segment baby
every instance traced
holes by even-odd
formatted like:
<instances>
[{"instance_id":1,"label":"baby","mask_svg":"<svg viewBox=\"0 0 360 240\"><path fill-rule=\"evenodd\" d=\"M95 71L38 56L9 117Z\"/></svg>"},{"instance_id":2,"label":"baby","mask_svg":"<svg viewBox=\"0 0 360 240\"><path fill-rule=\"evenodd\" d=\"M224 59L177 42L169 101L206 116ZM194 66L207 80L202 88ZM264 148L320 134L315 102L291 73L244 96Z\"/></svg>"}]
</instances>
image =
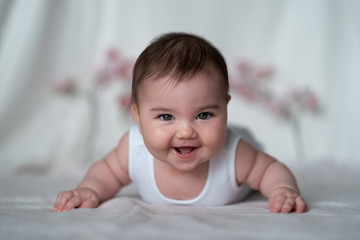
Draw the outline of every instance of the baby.
<instances>
[{"instance_id":1,"label":"baby","mask_svg":"<svg viewBox=\"0 0 360 240\"><path fill-rule=\"evenodd\" d=\"M219 206L238 202L248 194L250 189L260 190L269 200L269 208L271 212L289 213L293 211L300 213L307 211L307 206L299 191L295 178L286 166L267 154L257 149L247 142L238 134L227 126L227 105L230 100L227 68L223 55L210 43L201 37L184 33L170 33L157 38L141 54L134 65L132 89L132 113L137 124L122 137L118 145L102 160L94 163L76 189L59 193L53 211L64 211L79 207L93 208L112 197L124 186L134 181L143 200L149 203L167 205Z\"/></svg>"}]
</instances>

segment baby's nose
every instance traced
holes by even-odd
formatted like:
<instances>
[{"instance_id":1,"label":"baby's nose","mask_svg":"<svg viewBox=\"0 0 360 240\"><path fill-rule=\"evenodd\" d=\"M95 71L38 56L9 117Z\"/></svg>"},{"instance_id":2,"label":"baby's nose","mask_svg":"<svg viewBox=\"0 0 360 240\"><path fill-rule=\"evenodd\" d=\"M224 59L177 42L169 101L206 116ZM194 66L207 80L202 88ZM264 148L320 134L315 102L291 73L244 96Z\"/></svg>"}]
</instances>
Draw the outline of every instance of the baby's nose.
<instances>
[{"instance_id":1,"label":"baby's nose","mask_svg":"<svg viewBox=\"0 0 360 240\"><path fill-rule=\"evenodd\" d=\"M196 129L193 127L191 123L190 123L184 122L186 123L180 123L177 129L176 136L179 139L184 139L195 138L197 135Z\"/></svg>"}]
</instances>

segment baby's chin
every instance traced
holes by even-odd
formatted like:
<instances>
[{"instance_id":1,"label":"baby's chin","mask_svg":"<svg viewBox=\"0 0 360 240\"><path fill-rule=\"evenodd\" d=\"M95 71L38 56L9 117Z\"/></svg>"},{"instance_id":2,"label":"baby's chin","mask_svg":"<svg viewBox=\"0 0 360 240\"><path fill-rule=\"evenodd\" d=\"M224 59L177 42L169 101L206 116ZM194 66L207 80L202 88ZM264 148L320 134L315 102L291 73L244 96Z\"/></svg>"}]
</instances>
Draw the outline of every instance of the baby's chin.
<instances>
[{"instance_id":1,"label":"baby's chin","mask_svg":"<svg viewBox=\"0 0 360 240\"><path fill-rule=\"evenodd\" d=\"M184 162L180 162L172 163L171 166L173 170L174 171L180 173L187 173L197 171L206 166L209 162L210 161L206 160L204 161L200 161Z\"/></svg>"}]
</instances>

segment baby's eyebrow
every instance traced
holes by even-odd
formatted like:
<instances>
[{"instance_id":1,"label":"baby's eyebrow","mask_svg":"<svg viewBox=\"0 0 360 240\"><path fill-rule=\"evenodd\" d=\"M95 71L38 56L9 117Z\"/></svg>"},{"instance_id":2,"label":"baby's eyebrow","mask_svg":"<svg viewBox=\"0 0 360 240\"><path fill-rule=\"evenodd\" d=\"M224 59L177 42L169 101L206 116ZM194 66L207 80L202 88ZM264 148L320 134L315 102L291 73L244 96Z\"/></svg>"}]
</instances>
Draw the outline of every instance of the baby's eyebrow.
<instances>
[{"instance_id":1,"label":"baby's eyebrow","mask_svg":"<svg viewBox=\"0 0 360 240\"><path fill-rule=\"evenodd\" d=\"M200 111L209 110L216 110L220 108L221 107L217 104L208 104L210 105L205 105L198 108L197 111L202 112ZM170 108L164 107L154 107L150 109L150 111L155 112L170 112L174 111Z\"/></svg>"},{"instance_id":2,"label":"baby's eyebrow","mask_svg":"<svg viewBox=\"0 0 360 240\"><path fill-rule=\"evenodd\" d=\"M217 104L210 104L208 105L207 105L199 107L198 111L199 109L199 111L208 110L212 110L210 109L214 110L218 109L221 107Z\"/></svg>"},{"instance_id":3,"label":"baby's eyebrow","mask_svg":"<svg viewBox=\"0 0 360 240\"><path fill-rule=\"evenodd\" d=\"M173 111L169 108L161 107L153 107L155 108L151 108L150 111L159 112L169 112Z\"/></svg>"}]
</instances>

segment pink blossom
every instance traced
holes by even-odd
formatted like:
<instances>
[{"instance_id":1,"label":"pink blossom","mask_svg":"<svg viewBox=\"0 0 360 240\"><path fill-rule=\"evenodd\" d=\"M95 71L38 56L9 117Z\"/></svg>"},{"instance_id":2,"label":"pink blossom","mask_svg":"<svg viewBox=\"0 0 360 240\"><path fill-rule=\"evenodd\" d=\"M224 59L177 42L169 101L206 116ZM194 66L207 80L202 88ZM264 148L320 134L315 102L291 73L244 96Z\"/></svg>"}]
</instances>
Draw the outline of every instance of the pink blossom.
<instances>
[{"instance_id":1,"label":"pink blossom","mask_svg":"<svg viewBox=\"0 0 360 240\"><path fill-rule=\"evenodd\" d=\"M111 80L111 74L109 74L109 70L106 68L100 68L95 74L95 76L97 84L98 87L102 87L108 84Z\"/></svg>"},{"instance_id":2,"label":"pink blossom","mask_svg":"<svg viewBox=\"0 0 360 240\"><path fill-rule=\"evenodd\" d=\"M107 52L107 59L113 62L117 62L119 59L119 55L120 57L119 51L115 48L110 48Z\"/></svg>"},{"instance_id":3,"label":"pink blossom","mask_svg":"<svg viewBox=\"0 0 360 240\"><path fill-rule=\"evenodd\" d=\"M244 72L251 71L252 67L252 65L249 61L244 59L240 59L239 61L238 59L237 68L240 72Z\"/></svg>"},{"instance_id":4,"label":"pink blossom","mask_svg":"<svg viewBox=\"0 0 360 240\"><path fill-rule=\"evenodd\" d=\"M319 104L318 100L315 95L312 94L308 96L307 101L307 105L310 110L314 111L318 111L319 109Z\"/></svg>"},{"instance_id":5,"label":"pink blossom","mask_svg":"<svg viewBox=\"0 0 360 240\"><path fill-rule=\"evenodd\" d=\"M75 83L73 79L68 77L64 77L66 78L61 78L61 79L55 82L54 86L54 90L59 93L69 95L71 95L75 93L76 89Z\"/></svg>"},{"instance_id":6,"label":"pink blossom","mask_svg":"<svg viewBox=\"0 0 360 240\"><path fill-rule=\"evenodd\" d=\"M267 109L277 117L285 120L289 120L293 115L288 101L284 99L280 100L278 100L267 102L266 105Z\"/></svg>"},{"instance_id":7,"label":"pink blossom","mask_svg":"<svg viewBox=\"0 0 360 240\"><path fill-rule=\"evenodd\" d=\"M263 79L267 79L271 78L274 74L274 69L270 66L260 66L255 69L254 74L257 77L255 78Z\"/></svg>"},{"instance_id":8,"label":"pink blossom","mask_svg":"<svg viewBox=\"0 0 360 240\"><path fill-rule=\"evenodd\" d=\"M294 118L302 111L310 111L314 112L319 110L319 106L318 101L314 93L307 88L294 88L288 91L283 96L275 97L267 84L269 79L273 77L275 71L273 67L264 65L256 65L246 60L243 59L237 62L236 74L230 78L231 89L234 93L239 95L249 102L256 103L266 107L269 111L278 117L287 120Z\"/></svg>"},{"instance_id":9,"label":"pink blossom","mask_svg":"<svg viewBox=\"0 0 360 240\"><path fill-rule=\"evenodd\" d=\"M314 93L310 90L307 88L299 88L295 89L292 89L289 93L289 97L300 107L305 110L309 110L314 112L319 110L319 105L318 100Z\"/></svg>"},{"instance_id":10,"label":"pink blossom","mask_svg":"<svg viewBox=\"0 0 360 240\"><path fill-rule=\"evenodd\" d=\"M120 76L122 80L124 80L128 82L131 82L132 78L133 62L128 60L124 60L121 64L118 65L118 69L117 70L118 76Z\"/></svg>"},{"instance_id":11,"label":"pink blossom","mask_svg":"<svg viewBox=\"0 0 360 240\"><path fill-rule=\"evenodd\" d=\"M131 112L131 94L126 94L124 95L119 95L119 97L117 99L117 103L120 108L121 109L125 110L127 112Z\"/></svg>"},{"instance_id":12,"label":"pink blossom","mask_svg":"<svg viewBox=\"0 0 360 240\"><path fill-rule=\"evenodd\" d=\"M114 80L119 80L129 82L131 82L132 77L133 61L127 60L129 59L122 58L117 49L113 48L112 48L107 51L107 56L106 60L103 65L97 71L95 75L97 80L98 86L104 86L110 82Z\"/></svg>"}]
</instances>

